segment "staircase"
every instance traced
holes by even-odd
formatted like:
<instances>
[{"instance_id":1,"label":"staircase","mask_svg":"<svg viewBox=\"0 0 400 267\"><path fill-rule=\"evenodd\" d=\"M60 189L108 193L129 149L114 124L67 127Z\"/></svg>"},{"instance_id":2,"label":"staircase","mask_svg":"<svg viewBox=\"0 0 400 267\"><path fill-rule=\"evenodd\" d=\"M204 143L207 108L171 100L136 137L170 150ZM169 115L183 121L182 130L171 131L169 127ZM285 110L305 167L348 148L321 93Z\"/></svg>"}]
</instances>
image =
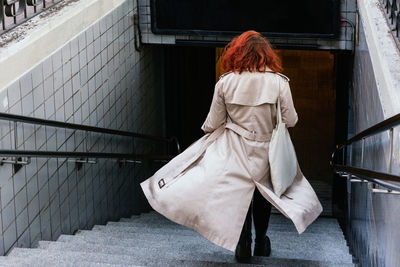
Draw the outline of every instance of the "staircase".
<instances>
[{"instance_id":1,"label":"staircase","mask_svg":"<svg viewBox=\"0 0 400 267\"><path fill-rule=\"evenodd\" d=\"M233 253L214 245L193 231L170 221L154 212L136 216L127 219L122 219L118 222L109 222L105 225L95 225L91 231L83 230L79 231L74 235L61 235L56 242L40 241L37 247L33 249L23 248L14 248L8 256L0 257L0 266L115 266L251 266L279 266L292 267L312 266L325 267L341 266L345 267L354 265L340 227L335 219L327 218L320 218L309 227L306 232L299 236L291 222L282 216L275 214L271 215L270 226L268 231L272 244L272 252L270 257L253 257L249 263L241 264L236 262Z\"/></svg>"}]
</instances>

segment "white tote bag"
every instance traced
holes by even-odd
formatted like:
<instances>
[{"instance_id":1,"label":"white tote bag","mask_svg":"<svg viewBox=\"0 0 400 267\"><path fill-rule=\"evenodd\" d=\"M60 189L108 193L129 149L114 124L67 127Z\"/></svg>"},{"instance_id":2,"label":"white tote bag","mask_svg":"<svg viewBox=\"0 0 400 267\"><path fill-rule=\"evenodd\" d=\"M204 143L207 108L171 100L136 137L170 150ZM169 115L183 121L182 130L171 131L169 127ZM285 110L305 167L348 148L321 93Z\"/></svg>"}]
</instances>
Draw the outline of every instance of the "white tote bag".
<instances>
[{"instance_id":1,"label":"white tote bag","mask_svg":"<svg viewBox=\"0 0 400 267\"><path fill-rule=\"evenodd\" d=\"M280 105L280 99L278 99L277 114L277 123L276 127L273 131L270 143L269 150L269 160L270 166L271 180L275 194L279 197L282 195L293 182L297 172L297 160L293 144L292 144L289 133L286 127L286 124L282 122L282 117Z\"/></svg>"}]
</instances>

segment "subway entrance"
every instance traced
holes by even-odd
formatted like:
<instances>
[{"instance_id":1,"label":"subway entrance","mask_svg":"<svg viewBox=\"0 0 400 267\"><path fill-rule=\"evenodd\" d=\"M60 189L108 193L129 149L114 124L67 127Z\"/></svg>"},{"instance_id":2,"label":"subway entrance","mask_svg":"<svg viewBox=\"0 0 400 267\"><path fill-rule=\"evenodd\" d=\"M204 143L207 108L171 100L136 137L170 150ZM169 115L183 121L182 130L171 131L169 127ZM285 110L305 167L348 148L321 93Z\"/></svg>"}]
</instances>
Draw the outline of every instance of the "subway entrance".
<instances>
[{"instance_id":1,"label":"subway entrance","mask_svg":"<svg viewBox=\"0 0 400 267\"><path fill-rule=\"evenodd\" d=\"M284 69L283 73L289 77L294 102L299 118L298 124L290 132L302 171L317 193L324 208L323 215L332 216L334 211L332 209L339 205L335 199L343 199L343 186L335 184L332 172L329 165L331 154L337 144L344 140L347 130L347 105L348 97L345 88L350 71L345 72L350 68L351 55L329 51L315 50L298 50L282 49L278 51L282 59ZM220 74L219 67L219 60L222 53L222 48L209 47L171 46L171 47L157 47L158 72L160 72L160 85L164 90L164 100L166 135L178 137L184 149L203 135L200 128L207 115L211 102L215 83ZM341 190L335 190L339 186Z\"/></svg>"}]
</instances>

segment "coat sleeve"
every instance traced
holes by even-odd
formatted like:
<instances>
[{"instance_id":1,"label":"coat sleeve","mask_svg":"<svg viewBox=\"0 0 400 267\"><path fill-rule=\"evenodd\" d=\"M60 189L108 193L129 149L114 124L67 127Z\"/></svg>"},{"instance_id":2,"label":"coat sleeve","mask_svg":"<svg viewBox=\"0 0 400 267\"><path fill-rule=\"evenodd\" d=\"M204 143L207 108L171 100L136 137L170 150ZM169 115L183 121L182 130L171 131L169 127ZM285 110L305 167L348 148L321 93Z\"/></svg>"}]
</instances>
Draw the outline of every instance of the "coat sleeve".
<instances>
[{"instance_id":1,"label":"coat sleeve","mask_svg":"<svg viewBox=\"0 0 400 267\"><path fill-rule=\"evenodd\" d=\"M227 115L224 98L222 92L222 79L220 79L217 83L215 87L214 93L210 109L206 119L201 128L205 133L210 133L219 128L222 124L226 122L226 113Z\"/></svg>"},{"instance_id":2,"label":"coat sleeve","mask_svg":"<svg viewBox=\"0 0 400 267\"><path fill-rule=\"evenodd\" d=\"M286 122L287 127L294 127L298 120L298 116L294 106L290 88L289 83L286 79L285 81L281 81L282 84L280 92L281 108L282 116L282 120L285 124Z\"/></svg>"}]
</instances>

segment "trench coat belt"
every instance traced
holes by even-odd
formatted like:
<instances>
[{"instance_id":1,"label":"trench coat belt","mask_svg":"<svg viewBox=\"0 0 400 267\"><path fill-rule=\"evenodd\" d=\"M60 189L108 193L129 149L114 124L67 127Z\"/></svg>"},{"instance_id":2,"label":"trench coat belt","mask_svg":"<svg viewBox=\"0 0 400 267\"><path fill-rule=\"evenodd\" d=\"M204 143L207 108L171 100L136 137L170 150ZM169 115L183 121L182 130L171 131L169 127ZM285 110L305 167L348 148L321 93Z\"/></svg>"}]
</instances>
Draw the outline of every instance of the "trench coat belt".
<instances>
[{"instance_id":1,"label":"trench coat belt","mask_svg":"<svg viewBox=\"0 0 400 267\"><path fill-rule=\"evenodd\" d=\"M227 122L225 126L225 128L231 129L233 131L247 139L254 141L265 142L269 142L271 139L272 134L267 134L263 135L253 131L249 131L236 124L232 122Z\"/></svg>"},{"instance_id":2,"label":"trench coat belt","mask_svg":"<svg viewBox=\"0 0 400 267\"><path fill-rule=\"evenodd\" d=\"M205 143L199 151L193 156L193 160L185 162L185 164L183 164L178 168L172 169L170 173L165 173L163 178L158 181L158 185L161 190L165 185L166 185L173 180L175 180L177 175L182 172L186 169L204 153L208 146L212 143L223 133L225 129L230 129L239 135L247 139L255 141L264 142L269 142L271 138L272 134L261 135L255 132L251 132L232 122L229 121L222 125L213 132L208 134L207 133L208 137Z\"/></svg>"}]
</instances>

